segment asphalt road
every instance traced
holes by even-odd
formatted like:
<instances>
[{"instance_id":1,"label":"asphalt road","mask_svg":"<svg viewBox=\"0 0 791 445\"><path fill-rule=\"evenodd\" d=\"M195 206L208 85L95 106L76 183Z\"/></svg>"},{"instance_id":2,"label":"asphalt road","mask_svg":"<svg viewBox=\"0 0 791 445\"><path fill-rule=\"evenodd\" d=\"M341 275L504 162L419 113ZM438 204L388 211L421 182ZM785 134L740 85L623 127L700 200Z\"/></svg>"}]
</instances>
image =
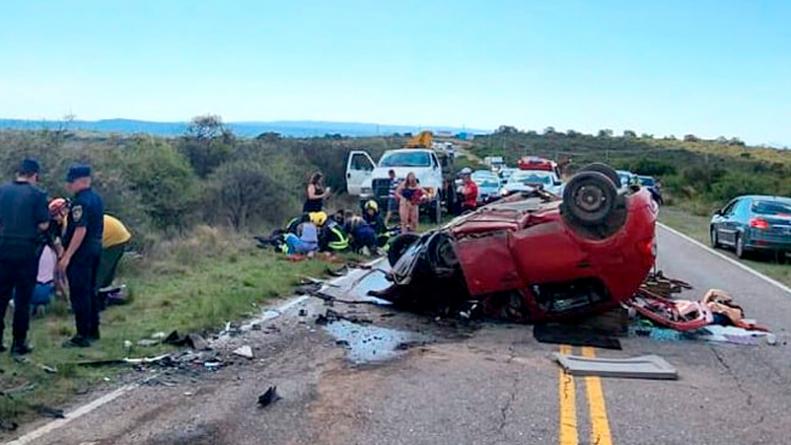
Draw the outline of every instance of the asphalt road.
<instances>
[{"instance_id":1,"label":"asphalt road","mask_svg":"<svg viewBox=\"0 0 791 445\"><path fill-rule=\"evenodd\" d=\"M729 291L746 309L747 315L774 329L779 345L745 346L686 341L663 342L641 337L622 338L623 351L585 350L589 354L618 357L657 353L677 367L681 377L678 381L572 378L561 373L550 357L559 347L535 342L530 327L505 324L485 324L474 327L456 326L367 304L335 304L335 311L373 321L332 336L312 320L327 310L322 301L312 297L265 324L265 328L232 339L226 350L245 343L254 346L254 360L243 359L214 373L193 375L171 372L166 386L153 381L28 443L53 444L514 444L786 444L791 426L791 355L786 344L791 316L791 295L665 230L659 229L659 265L668 275L688 281L696 287L687 296L698 299L711 286ZM257 396L272 384L284 398L266 408L256 408ZM360 278L355 274L332 291L352 300L360 296L344 290ZM396 343L411 347L402 351L391 348ZM394 330L371 330L375 326ZM31 425L28 432L42 425Z\"/></svg>"}]
</instances>

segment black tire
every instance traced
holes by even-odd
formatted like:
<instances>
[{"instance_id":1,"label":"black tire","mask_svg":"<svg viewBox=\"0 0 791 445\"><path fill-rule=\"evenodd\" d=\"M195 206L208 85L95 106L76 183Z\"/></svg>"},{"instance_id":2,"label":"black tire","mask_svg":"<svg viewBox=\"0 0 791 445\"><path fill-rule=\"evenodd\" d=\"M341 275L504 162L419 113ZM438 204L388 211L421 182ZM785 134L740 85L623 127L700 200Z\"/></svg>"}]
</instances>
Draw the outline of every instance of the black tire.
<instances>
[{"instance_id":1,"label":"black tire","mask_svg":"<svg viewBox=\"0 0 791 445\"><path fill-rule=\"evenodd\" d=\"M405 234L400 234L393 239L388 250L388 261L391 267L395 265L407 249L419 239L418 235L411 233L407 233Z\"/></svg>"},{"instance_id":2,"label":"black tire","mask_svg":"<svg viewBox=\"0 0 791 445\"><path fill-rule=\"evenodd\" d=\"M602 174L612 181L613 184L617 189L621 187L621 183L620 178L615 170L607 164L599 162L595 162L587 165L580 169L578 173L589 171L597 172Z\"/></svg>"},{"instance_id":3,"label":"black tire","mask_svg":"<svg viewBox=\"0 0 791 445\"><path fill-rule=\"evenodd\" d=\"M713 226L710 229L710 239L711 247L715 249L719 248L720 244L718 240L718 235L716 230Z\"/></svg>"},{"instance_id":4,"label":"black tire","mask_svg":"<svg viewBox=\"0 0 791 445\"><path fill-rule=\"evenodd\" d=\"M736 236L735 247L735 252L736 256L740 259L743 259L747 258L748 254L744 247L744 245L742 236L738 235Z\"/></svg>"},{"instance_id":5,"label":"black tire","mask_svg":"<svg viewBox=\"0 0 791 445\"><path fill-rule=\"evenodd\" d=\"M615 186L609 178L601 172L587 171L576 174L565 187L561 206L561 210L569 222L576 223L589 227L605 224L616 206L617 191Z\"/></svg>"}]
</instances>

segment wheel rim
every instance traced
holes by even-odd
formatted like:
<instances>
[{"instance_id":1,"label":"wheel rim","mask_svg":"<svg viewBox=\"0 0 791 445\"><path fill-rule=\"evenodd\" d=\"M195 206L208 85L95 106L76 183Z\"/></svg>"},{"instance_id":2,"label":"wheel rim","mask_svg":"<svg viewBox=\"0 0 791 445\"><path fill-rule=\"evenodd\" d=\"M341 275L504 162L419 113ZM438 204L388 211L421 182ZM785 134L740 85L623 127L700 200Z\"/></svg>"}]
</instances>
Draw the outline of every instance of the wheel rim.
<instances>
[{"instance_id":1,"label":"wheel rim","mask_svg":"<svg viewBox=\"0 0 791 445\"><path fill-rule=\"evenodd\" d=\"M587 185L580 188L576 193L575 202L578 207L587 212L592 213L596 212L601 209L606 201L606 195L602 189L594 186Z\"/></svg>"}]
</instances>

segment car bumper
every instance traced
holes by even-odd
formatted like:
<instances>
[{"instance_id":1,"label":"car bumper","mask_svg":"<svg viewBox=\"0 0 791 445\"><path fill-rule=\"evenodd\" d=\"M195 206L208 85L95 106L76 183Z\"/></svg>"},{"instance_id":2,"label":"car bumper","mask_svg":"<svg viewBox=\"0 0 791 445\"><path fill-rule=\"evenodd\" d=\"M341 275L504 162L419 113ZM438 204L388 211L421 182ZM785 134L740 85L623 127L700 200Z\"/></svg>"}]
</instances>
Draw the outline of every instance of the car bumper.
<instances>
[{"instance_id":1,"label":"car bumper","mask_svg":"<svg viewBox=\"0 0 791 445\"><path fill-rule=\"evenodd\" d=\"M772 250L791 251L791 233L776 233L753 229L751 229L746 234L744 247L751 250Z\"/></svg>"}]
</instances>

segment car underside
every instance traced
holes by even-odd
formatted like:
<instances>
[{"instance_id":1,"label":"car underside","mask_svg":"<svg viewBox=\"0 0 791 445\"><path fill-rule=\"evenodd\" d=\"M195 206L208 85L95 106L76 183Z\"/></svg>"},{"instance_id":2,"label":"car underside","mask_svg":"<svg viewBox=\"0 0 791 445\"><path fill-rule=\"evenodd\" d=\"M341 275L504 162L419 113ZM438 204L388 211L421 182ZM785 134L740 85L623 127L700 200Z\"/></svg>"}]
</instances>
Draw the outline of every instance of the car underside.
<instances>
[{"instance_id":1,"label":"car underside","mask_svg":"<svg viewBox=\"0 0 791 445\"><path fill-rule=\"evenodd\" d=\"M655 227L657 207L647 190L637 187L618 192L615 171L603 164L593 164L582 169L567 184L562 198L538 189L510 196L455 219L443 227L421 235L405 234L394 241L389 256L393 286L385 296L398 304L428 311L466 311L474 307L491 317L523 322L535 322L580 317L610 309L633 296L653 266L655 258Z\"/></svg>"}]
</instances>

